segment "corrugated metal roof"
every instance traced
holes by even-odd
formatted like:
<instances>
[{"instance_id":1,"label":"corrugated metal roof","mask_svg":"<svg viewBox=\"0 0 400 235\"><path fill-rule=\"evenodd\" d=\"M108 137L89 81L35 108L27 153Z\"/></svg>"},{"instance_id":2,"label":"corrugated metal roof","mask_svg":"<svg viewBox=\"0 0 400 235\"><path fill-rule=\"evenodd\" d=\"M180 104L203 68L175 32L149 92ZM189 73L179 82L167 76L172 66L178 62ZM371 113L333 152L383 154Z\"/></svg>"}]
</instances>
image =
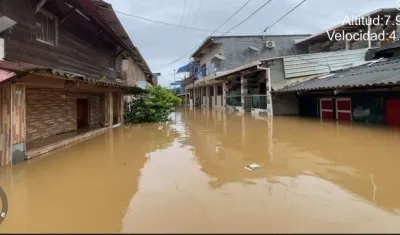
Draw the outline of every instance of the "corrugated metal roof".
<instances>
[{"instance_id":1,"label":"corrugated metal roof","mask_svg":"<svg viewBox=\"0 0 400 235\"><path fill-rule=\"evenodd\" d=\"M135 85L132 85L117 83L105 80L96 79L88 78L85 76L80 74L64 71L63 70L51 69L49 74L49 69L44 69L46 70L41 70L39 73L42 75L51 75L56 75L58 79L59 78L70 80L79 80L92 84L101 86L112 87L124 88L137 89L141 90L140 88Z\"/></svg>"},{"instance_id":2,"label":"corrugated metal roof","mask_svg":"<svg viewBox=\"0 0 400 235\"><path fill-rule=\"evenodd\" d=\"M23 72L36 69L44 69L45 67L37 65L30 64L21 62L8 61L4 60L0 60L0 68L2 69L11 71L16 72Z\"/></svg>"},{"instance_id":3,"label":"corrugated metal roof","mask_svg":"<svg viewBox=\"0 0 400 235\"><path fill-rule=\"evenodd\" d=\"M387 60L377 62L373 62L369 64L352 68L323 76L319 76L313 79L286 87L274 92L283 92L306 91L321 90L343 88L349 88L366 87L377 86L400 85L400 58Z\"/></svg>"},{"instance_id":4,"label":"corrugated metal roof","mask_svg":"<svg viewBox=\"0 0 400 235\"><path fill-rule=\"evenodd\" d=\"M17 75L20 75L34 70L45 69L44 67L36 65L26 63L9 61L4 60L0 60L0 67L1 73L0 84L1 84L17 79Z\"/></svg>"},{"instance_id":5,"label":"corrugated metal roof","mask_svg":"<svg viewBox=\"0 0 400 235\"><path fill-rule=\"evenodd\" d=\"M221 78L232 74L240 71L254 67L255 67L261 64L262 63L258 60L259 61L254 61L244 65L234 68L230 70L225 71L221 71L210 74L196 81L195 84L197 84L205 82L210 82L213 80L218 80L218 78Z\"/></svg>"},{"instance_id":6,"label":"corrugated metal roof","mask_svg":"<svg viewBox=\"0 0 400 235\"><path fill-rule=\"evenodd\" d=\"M327 52L307 54L303 54L283 57L285 77L290 78L311 75L321 74L344 69L355 66L355 63L357 63L365 61L365 54L368 49L366 48L362 48L364 49L346 50L331 52Z\"/></svg>"}]
</instances>

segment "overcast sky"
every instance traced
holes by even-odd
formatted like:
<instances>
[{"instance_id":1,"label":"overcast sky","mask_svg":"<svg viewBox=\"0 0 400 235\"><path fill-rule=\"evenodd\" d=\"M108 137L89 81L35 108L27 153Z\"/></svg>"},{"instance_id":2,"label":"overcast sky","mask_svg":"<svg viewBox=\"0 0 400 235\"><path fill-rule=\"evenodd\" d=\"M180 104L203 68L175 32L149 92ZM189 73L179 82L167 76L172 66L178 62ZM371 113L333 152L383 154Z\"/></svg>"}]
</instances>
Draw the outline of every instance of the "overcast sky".
<instances>
[{"instance_id":1,"label":"overcast sky","mask_svg":"<svg viewBox=\"0 0 400 235\"><path fill-rule=\"evenodd\" d=\"M113 6L114 10L172 24L183 25L192 28L211 30L211 32L198 31L182 28L172 27L157 23L150 22L117 13L120 20L133 42L138 48L151 68L153 72L158 72L162 74L159 80L160 85L167 86L173 79L173 70L189 62L189 56L167 67L159 69L153 66L165 64L174 61L199 44L248 0L107 0ZM270 34L313 34L342 23L345 16L357 16L379 8L396 7L397 0L308 0L267 32ZM264 28L278 19L303 0L273 0L247 21L228 34L259 34ZM244 19L268 0L252 0L249 4L218 31L225 32ZM185 1L186 5L184 10Z\"/></svg>"}]
</instances>

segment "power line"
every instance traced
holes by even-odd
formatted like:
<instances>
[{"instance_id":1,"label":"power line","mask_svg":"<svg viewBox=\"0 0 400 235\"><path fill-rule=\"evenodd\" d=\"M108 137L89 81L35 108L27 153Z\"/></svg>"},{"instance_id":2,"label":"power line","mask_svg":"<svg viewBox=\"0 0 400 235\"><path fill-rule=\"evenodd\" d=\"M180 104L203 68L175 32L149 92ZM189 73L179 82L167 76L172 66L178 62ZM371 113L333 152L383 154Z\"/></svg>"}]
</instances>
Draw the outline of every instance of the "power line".
<instances>
[{"instance_id":1,"label":"power line","mask_svg":"<svg viewBox=\"0 0 400 235\"><path fill-rule=\"evenodd\" d=\"M152 19L139 16L115 10L113 11L119 14L135 18L150 22L155 23L156 23L172 27L179 28L189 29L192 30L206 32L213 32L213 30L204 29L191 27L186 27L182 25L170 23L168 22L160 21ZM111 9L101 8L104 9L109 10Z\"/></svg>"},{"instance_id":2,"label":"power line","mask_svg":"<svg viewBox=\"0 0 400 235\"><path fill-rule=\"evenodd\" d=\"M220 36L223 36L230 32L231 31L245 22L260 10L263 8L273 0L269 0L260 7L250 15L238 24L233 27L229 30Z\"/></svg>"},{"instance_id":3,"label":"power line","mask_svg":"<svg viewBox=\"0 0 400 235\"><path fill-rule=\"evenodd\" d=\"M279 22L288 15L296 9L306 1L307 0L304 0L297 5L284 15L276 21L271 25L266 27L262 32L263 33L264 33L269 29Z\"/></svg>"},{"instance_id":4,"label":"power line","mask_svg":"<svg viewBox=\"0 0 400 235\"><path fill-rule=\"evenodd\" d=\"M174 63L183 59L194 50L195 50L203 44L204 43L202 43L197 46L193 48L188 51L183 55L177 59L168 63L154 66L152 66L153 68L156 67L155 69L158 69L166 67L173 64ZM243 5L235 12L225 21L217 28L213 31L209 37L210 37L216 32L232 18L242 10L246 5L252 1L253 0L249 0Z\"/></svg>"},{"instance_id":5,"label":"power line","mask_svg":"<svg viewBox=\"0 0 400 235\"><path fill-rule=\"evenodd\" d=\"M184 0L184 3L182 13L180 25L181 24L182 26L183 22L184 14L186 6L186 4L187 0Z\"/></svg>"},{"instance_id":6,"label":"power line","mask_svg":"<svg viewBox=\"0 0 400 235\"><path fill-rule=\"evenodd\" d=\"M203 0L200 0L200 2L196 11L194 21L193 19L192 27L193 27L196 21L200 7L201 7Z\"/></svg>"},{"instance_id":7,"label":"power line","mask_svg":"<svg viewBox=\"0 0 400 235\"><path fill-rule=\"evenodd\" d=\"M258 36L262 36L262 33L265 33L267 29L268 29L275 25L292 12L305 2L307 0L303 0L302 2L297 5L280 18L272 24L271 25L266 27L266 30L262 31ZM270 0L267 2L254 12L253 13L251 16L247 18L236 26L229 30L230 31L237 27L238 26L249 18L262 8L272 0ZM181 57L165 66L163 66L159 68L156 69L158 69L169 66L170 65L180 60L186 56L191 50L188 52L184 54L186 55L181 56ZM319 65L326 66L330 69L329 65L323 65L316 62L313 62ZM302 56L297 56L301 59L305 60L309 62L311 62L313 61L310 61L301 57ZM241 48L239 49L232 52L233 53L238 51L243 48ZM290 52L285 48L281 48L288 52ZM222 36L226 34L225 32ZM247 1L246 4L248 3Z\"/></svg>"},{"instance_id":8,"label":"power line","mask_svg":"<svg viewBox=\"0 0 400 235\"><path fill-rule=\"evenodd\" d=\"M214 31L214 33L218 30L223 26L232 18L239 12L249 3L252 1L250 0L249 0L243 5L242 6L242 7L237 10L233 15L230 16L232 17L230 17L221 25ZM222 37L224 35L223 33Z\"/></svg>"},{"instance_id":9,"label":"power line","mask_svg":"<svg viewBox=\"0 0 400 235\"><path fill-rule=\"evenodd\" d=\"M186 29L187 25L187 24L189 20L190 15L193 2L193 0L191 0L188 13L186 20L185 27Z\"/></svg>"}]
</instances>

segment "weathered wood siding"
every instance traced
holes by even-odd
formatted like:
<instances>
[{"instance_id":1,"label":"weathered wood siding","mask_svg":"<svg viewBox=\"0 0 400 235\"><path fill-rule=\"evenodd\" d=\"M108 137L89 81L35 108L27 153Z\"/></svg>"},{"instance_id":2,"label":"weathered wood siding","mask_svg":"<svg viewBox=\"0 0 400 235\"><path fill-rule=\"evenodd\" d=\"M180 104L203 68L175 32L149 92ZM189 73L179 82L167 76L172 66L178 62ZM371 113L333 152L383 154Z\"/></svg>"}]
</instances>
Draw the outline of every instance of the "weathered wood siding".
<instances>
[{"instance_id":1,"label":"weathered wood siding","mask_svg":"<svg viewBox=\"0 0 400 235\"><path fill-rule=\"evenodd\" d=\"M58 30L56 47L36 40L36 20L34 12L34 4L30 3L36 1L18 0L12 0L2 4L2 10L4 14L18 22L15 26L4 32L5 48L5 58L9 60L20 61L52 68L60 69L85 75L95 79L104 76L113 81L117 76L121 76L121 67L122 65L121 56L117 57L115 63L115 71L109 70L110 62L113 58L117 49L108 49L99 46L101 37L91 38L92 42L88 42L88 39L82 37L84 31L81 24L90 24L86 20L77 13L72 16L62 24L58 21ZM53 12L49 12L59 18L61 17Z\"/></svg>"},{"instance_id":2,"label":"weathered wood siding","mask_svg":"<svg viewBox=\"0 0 400 235\"><path fill-rule=\"evenodd\" d=\"M13 98L13 107L12 105L13 111L13 117L12 115L13 120L12 125L13 123L13 144L15 144L25 142L26 138L26 103L26 92L25 85L21 84L11 84L11 91L14 97Z\"/></svg>"},{"instance_id":3,"label":"weathered wood siding","mask_svg":"<svg viewBox=\"0 0 400 235\"><path fill-rule=\"evenodd\" d=\"M129 58L122 61L122 68L127 74L127 79L126 81L128 85L135 85L137 81L146 81L146 76L144 72L143 71L132 58Z\"/></svg>"},{"instance_id":4,"label":"weathered wood siding","mask_svg":"<svg viewBox=\"0 0 400 235\"><path fill-rule=\"evenodd\" d=\"M120 106L119 111L119 120L121 124L124 124L124 110L125 106L124 95L123 95L119 93L118 96L119 94L119 101L120 99L119 106Z\"/></svg>"},{"instance_id":5,"label":"weathered wood siding","mask_svg":"<svg viewBox=\"0 0 400 235\"><path fill-rule=\"evenodd\" d=\"M1 106L0 115L1 119L0 150L0 166L9 165L11 162L12 158L11 151L12 153L11 144L17 144L25 142L26 137L25 124L26 126L25 117L25 85L17 84L5 84L0 88L1 98L0 104Z\"/></svg>"}]
</instances>

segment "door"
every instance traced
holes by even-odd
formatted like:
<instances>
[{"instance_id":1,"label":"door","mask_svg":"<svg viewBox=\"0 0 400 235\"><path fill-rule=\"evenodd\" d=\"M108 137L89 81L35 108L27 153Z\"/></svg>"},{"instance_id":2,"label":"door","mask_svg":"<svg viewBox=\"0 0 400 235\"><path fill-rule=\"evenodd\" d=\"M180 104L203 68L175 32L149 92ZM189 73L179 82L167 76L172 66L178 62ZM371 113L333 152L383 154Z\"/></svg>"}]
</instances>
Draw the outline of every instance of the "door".
<instances>
[{"instance_id":1,"label":"door","mask_svg":"<svg viewBox=\"0 0 400 235\"><path fill-rule=\"evenodd\" d=\"M88 99L77 99L77 127L80 128L89 126L89 104Z\"/></svg>"},{"instance_id":2,"label":"door","mask_svg":"<svg viewBox=\"0 0 400 235\"><path fill-rule=\"evenodd\" d=\"M321 98L320 101L320 118L324 120L332 120L334 119L333 108L333 99L331 98Z\"/></svg>"},{"instance_id":3,"label":"door","mask_svg":"<svg viewBox=\"0 0 400 235\"><path fill-rule=\"evenodd\" d=\"M336 119L339 121L352 121L351 103L351 99L349 98L337 98L336 101Z\"/></svg>"},{"instance_id":4,"label":"door","mask_svg":"<svg viewBox=\"0 0 400 235\"><path fill-rule=\"evenodd\" d=\"M400 99L388 99L390 100L386 100L385 106L386 112L386 124L390 126L393 126L400 127Z\"/></svg>"}]
</instances>

